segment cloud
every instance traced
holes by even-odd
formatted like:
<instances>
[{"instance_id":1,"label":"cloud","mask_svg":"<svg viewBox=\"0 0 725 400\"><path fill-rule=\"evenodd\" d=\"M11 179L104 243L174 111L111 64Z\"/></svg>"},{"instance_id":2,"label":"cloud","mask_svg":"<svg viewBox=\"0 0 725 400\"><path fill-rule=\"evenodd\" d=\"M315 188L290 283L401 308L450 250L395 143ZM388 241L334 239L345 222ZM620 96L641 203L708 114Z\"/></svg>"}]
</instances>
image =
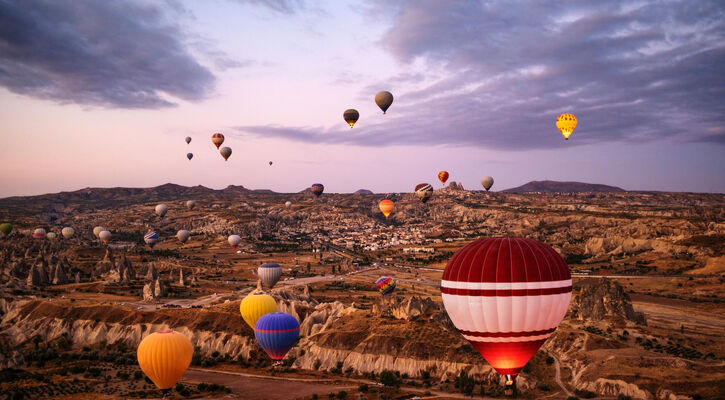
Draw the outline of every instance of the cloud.
<instances>
[{"instance_id":1,"label":"cloud","mask_svg":"<svg viewBox=\"0 0 725 400\"><path fill-rule=\"evenodd\" d=\"M397 1L373 2L381 10L388 10L393 22L378 43L402 65L399 69L410 72L398 74L385 81L387 87L392 87L396 98L385 121L366 128L353 138L316 134L306 127L243 127L246 132L259 135L272 135L310 142L352 142L370 146L408 144L474 146L513 150L554 148L562 146L562 139L555 127L555 117L569 111L577 116L579 124L567 146L615 141L646 142L661 140L722 142L720 136L705 133L725 124L725 73L725 5L722 1L566 2L557 1L525 2L448 2L435 0ZM367 83L362 91L367 97L377 83Z\"/></svg>"},{"instance_id":2,"label":"cloud","mask_svg":"<svg viewBox=\"0 0 725 400\"><path fill-rule=\"evenodd\" d=\"M280 13L285 14L292 14L301 9L304 8L304 0L237 0L242 3L246 3L269 8Z\"/></svg>"},{"instance_id":3,"label":"cloud","mask_svg":"<svg viewBox=\"0 0 725 400\"><path fill-rule=\"evenodd\" d=\"M118 108L159 108L176 105L168 96L190 101L204 99L213 88L216 78L208 69L198 63L184 45L180 28L165 20L161 9L154 6L125 2L84 0L65 2L24 0L20 1L0 1L0 84L15 93L59 102Z\"/></svg>"}]
</instances>

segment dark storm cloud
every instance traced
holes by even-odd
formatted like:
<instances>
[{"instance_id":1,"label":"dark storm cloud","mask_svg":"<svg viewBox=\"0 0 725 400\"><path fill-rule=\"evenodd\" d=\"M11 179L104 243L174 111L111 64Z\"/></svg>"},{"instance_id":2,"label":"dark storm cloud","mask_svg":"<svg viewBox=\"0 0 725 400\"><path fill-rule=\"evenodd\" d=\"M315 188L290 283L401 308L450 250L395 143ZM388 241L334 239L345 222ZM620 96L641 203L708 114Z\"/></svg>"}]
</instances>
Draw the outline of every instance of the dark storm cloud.
<instances>
[{"instance_id":1,"label":"dark storm cloud","mask_svg":"<svg viewBox=\"0 0 725 400\"><path fill-rule=\"evenodd\" d=\"M556 116L564 112L573 112L580 123L568 145L612 141L646 142L671 137L675 140L722 143L721 134L707 134L725 123L725 1L582 2L543 1L457 2L431 0L391 2L387 0L378 4L380 9L393 10L393 24L383 35L380 44L402 64L402 70L416 60L444 72L444 78L428 79L421 89L409 90L405 73L387 81L399 88L385 123L366 128L365 133L350 139L311 133L305 129L270 127L276 135L304 141L350 141L365 145L417 143L479 146L508 149L548 148L562 145L554 123ZM242 127L247 132L262 134L258 127Z\"/></svg>"},{"instance_id":2,"label":"dark storm cloud","mask_svg":"<svg viewBox=\"0 0 725 400\"><path fill-rule=\"evenodd\" d=\"M211 72L197 62L183 45L181 29L165 21L160 8L127 2L80 0L58 2L34 0L12 1L0 0L0 84L15 93L61 102L124 108L157 108L175 105L165 95L192 101L202 99L213 87L215 79Z\"/></svg>"}]
</instances>

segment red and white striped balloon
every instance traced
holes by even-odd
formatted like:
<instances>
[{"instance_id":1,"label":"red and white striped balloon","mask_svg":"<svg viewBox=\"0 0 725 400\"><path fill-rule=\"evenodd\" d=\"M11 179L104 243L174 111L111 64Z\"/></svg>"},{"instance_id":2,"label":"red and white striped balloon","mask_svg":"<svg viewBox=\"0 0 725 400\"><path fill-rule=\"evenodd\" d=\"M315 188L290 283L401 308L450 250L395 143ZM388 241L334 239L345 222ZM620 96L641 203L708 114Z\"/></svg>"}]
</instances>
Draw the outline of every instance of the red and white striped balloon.
<instances>
[{"instance_id":1,"label":"red and white striped balloon","mask_svg":"<svg viewBox=\"0 0 725 400\"><path fill-rule=\"evenodd\" d=\"M515 377L562 321L567 311L571 296L572 282L568 266L557 252L547 245L530 238L482 238L465 246L455 253L446 265L441 284L441 289L444 306L451 320L460 332L499 373Z\"/></svg>"}]
</instances>

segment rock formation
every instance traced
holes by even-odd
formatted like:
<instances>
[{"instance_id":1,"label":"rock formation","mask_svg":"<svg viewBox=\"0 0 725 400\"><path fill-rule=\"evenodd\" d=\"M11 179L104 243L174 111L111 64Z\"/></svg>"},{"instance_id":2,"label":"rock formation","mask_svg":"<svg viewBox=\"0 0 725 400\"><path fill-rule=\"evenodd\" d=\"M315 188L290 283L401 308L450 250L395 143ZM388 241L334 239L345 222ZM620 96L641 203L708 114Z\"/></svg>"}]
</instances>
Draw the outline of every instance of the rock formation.
<instances>
[{"instance_id":1,"label":"rock formation","mask_svg":"<svg viewBox=\"0 0 725 400\"><path fill-rule=\"evenodd\" d=\"M622 286L615 281L603 278L590 278L578 282L577 285L580 289L578 293L573 296L571 308L571 316L583 321L599 321L610 318L633 322L636 324L646 325L646 320L643 313L634 311L629 295L625 292Z\"/></svg>"}]
</instances>

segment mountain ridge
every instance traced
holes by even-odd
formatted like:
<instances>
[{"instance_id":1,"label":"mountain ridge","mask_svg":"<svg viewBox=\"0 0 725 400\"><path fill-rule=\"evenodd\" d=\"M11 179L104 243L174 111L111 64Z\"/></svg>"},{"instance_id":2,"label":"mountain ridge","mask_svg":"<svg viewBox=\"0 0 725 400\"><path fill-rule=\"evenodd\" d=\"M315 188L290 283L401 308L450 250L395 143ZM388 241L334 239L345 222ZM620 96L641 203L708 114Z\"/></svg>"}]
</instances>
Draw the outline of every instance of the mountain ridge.
<instances>
[{"instance_id":1,"label":"mountain ridge","mask_svg":"<svg viewBox=\"0 0 725 400\"><path fill-rule=\"evenodd\" d=\"M614 193L619 192L623 193L628 191L618 187L602 184L587 183L571 181L558 181L545 180L541 181L532 181L520 186L503 190L502 192L515 193L531 193L535 192L544 193Z\"/></svg>"}]
</instances>

